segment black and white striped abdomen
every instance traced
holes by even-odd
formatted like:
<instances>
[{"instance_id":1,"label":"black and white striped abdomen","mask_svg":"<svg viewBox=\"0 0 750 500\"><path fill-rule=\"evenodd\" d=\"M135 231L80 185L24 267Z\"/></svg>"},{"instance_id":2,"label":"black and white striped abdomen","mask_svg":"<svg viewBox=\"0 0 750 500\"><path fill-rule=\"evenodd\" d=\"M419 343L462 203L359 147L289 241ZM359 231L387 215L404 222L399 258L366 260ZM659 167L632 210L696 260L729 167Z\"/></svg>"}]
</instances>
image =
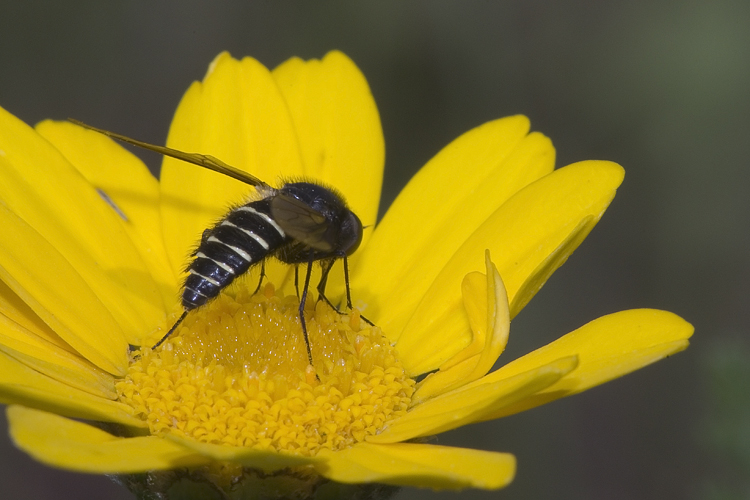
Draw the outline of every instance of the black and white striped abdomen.
<instances>
[{"instance_id":1,"label":"black and white striped abdomen","mask_svg":"<svg viewBox=\"0 0 750 500\"><path fill-rule=\"evenodd\" d=\"M270 202L264 198L233 209L226 217L205 233L190 265L187 270L189 274L185 282L182 297L182 305L187 311L201 306L216 296L237 277L248 271L252 265L258 263L285 242L286 234L270 216Z\"/></svg>"}]
</instances>

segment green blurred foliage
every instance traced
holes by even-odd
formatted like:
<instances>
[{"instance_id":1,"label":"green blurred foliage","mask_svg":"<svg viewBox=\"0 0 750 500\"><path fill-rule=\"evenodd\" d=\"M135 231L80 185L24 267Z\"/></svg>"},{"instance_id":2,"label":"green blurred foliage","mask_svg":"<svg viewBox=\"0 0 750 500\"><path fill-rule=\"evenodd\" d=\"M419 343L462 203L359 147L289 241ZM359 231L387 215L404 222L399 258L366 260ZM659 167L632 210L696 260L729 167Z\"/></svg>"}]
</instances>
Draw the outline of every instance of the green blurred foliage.
<instances>
[{"instance_id":1,"label":"green blurred foliage","mask_svg":"<svg viewBox=\"0 0 750 500\"><path fill-rule=\"evenodd\" d=\"M701 370L703 387L707 396L707 407L704 418L697 428L696 438L712 459L711 474L706 474L704 478L702 498L713 500L738 500L750 498L750 341L744 336L735 336L713 342L702 356Z\"/></svg>"}]
</instances>

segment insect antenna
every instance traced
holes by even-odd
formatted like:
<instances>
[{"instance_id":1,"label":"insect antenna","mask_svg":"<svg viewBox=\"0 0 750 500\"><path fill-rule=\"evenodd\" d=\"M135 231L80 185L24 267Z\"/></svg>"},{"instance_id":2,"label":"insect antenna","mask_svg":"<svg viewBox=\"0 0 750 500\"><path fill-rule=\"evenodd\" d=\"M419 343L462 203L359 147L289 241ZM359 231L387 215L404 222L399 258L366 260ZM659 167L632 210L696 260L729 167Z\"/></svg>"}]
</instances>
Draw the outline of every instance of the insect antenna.
<instances>
[{"instance_id":1,"label":"insect antenna","mask_svg":"<svg viewBox=\"0 0 750 500\"><path fill-rule=\"evenodd\" d=\"M73 118L68 118L69 121L79 126L132 145L200 166L209 170L220 173L244 183L262 188L269 188L270 186L256 177L235 167L227 164L215 157L203 154L186 152L163 146L154 145L141 141L110 131L91 126Z\"/></svg>"}]
</instances>

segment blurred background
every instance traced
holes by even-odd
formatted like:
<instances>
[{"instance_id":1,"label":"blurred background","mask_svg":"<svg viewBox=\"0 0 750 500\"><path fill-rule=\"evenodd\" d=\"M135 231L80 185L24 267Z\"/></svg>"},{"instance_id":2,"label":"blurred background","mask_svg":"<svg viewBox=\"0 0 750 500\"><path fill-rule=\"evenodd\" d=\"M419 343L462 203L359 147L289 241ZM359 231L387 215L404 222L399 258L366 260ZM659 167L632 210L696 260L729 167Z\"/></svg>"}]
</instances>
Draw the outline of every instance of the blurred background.
<instances>
[{"instance_id":1,"label":"blurred background","mask_svg":"<svg viewBox=\"0 0 750 500\"><path fill-rule=\"evenodd\" d=\"M507 489L495 492L439 492L404 489L397 499L750 499L750 195L750 2L442 1L315 2L265 1L1 2L0 7L0 105L28 123L71 117L155 143L163 143L175 107L190 82L202 78L210 61L223 49L237 57L251 55L271 68L290 57L319 58L334 47L348 53L366 75L380 111L387 148L383 211L414 172L453 138L484 121L520 112L530 117L533 128L553 138L560 166L583 159L609 159L624 165L627 177L605 217L585 242L514 321L506 361L530 351L601 315L628 308L652 307L670 310L692 322L697 330L687 351L633 374L580 395L498 421L468 427L440 436L437 443L511 452L518 456L518 477ZM129 499L131 495L105 478L69 473L44 467L14 448L3 429L0 441L0 492L12 500ZM159 158L145 157L156 168Z\"/></svg>"}]
</instances>

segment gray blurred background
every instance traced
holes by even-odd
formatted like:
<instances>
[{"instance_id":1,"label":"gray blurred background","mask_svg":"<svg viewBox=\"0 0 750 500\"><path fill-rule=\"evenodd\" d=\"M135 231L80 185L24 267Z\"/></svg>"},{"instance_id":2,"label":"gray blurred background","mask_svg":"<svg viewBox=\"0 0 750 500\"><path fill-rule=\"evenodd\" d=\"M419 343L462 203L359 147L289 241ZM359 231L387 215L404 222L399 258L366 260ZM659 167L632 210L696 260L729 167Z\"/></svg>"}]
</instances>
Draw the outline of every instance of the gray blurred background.
<instances>
[{"instance_id":1,"label":"gray blurred background","mask_svg":"<svg viewBox=\"0 0 750 500\"><path fill-rule=\"evenodd\" d=\"M533 128L553 138L560 166L583 159L610 159L625 166L626 178L607 214L587 240L513 323L510 345L502 359L511 360L603 314L635 307L655 307L677 312L695 325L696 334L688 351L589 392L512 417L440 435L438 443L513 452L520 462L515 483L501 492L437 492L403 489L398 499L750 499L750 327L748 251L750 247L750 2L444 1L313 2L77 1L0 1L0 105L32 125L42 119L71 117L155 143L163 143L176 104L191 81L203 77L208 63L223 49L237 56L251 55L271 68L293 55L311 59L337 47L352 57L367 77L380 110L387 150L384 210L413 173L447 143L465 131L488 120L518 112L530 116ZM64 472L41 466L13 447L3 430L0 445L0 492L12 500L129 499L131 495L105 478ZM147 156L150 166L158 166L158 158Z\"/></svg>"}]
</instances>

